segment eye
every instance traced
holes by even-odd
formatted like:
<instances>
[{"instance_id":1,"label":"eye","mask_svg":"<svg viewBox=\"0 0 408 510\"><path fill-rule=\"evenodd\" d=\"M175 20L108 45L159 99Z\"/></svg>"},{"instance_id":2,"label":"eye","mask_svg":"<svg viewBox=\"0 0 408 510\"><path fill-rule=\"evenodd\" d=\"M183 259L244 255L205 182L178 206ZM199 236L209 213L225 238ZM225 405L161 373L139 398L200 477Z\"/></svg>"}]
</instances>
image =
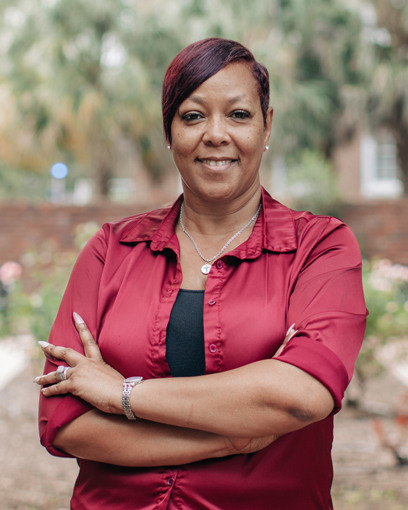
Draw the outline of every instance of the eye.
<instances>
[{"instance_id":1,"label":"eye","mask_svg":"<svg viewBox=\"0 0 408 510\"><path fill-rule=\"evenodd\" d=\"M204 117L198 112L189 112L182 115L182 119L187 122L193 122L199 120Z\"/></svg>"},{"instance_id":2,"label":"eye","mask_svg":"<svg viewBox=\"0 0 408 510\"><path fill-rule=\"evenodd\" d=\"M230 114L232 118L240 120L246 120L246 119L250 118L250 114L248 111L242 110L235 110Z\"/></svg>"}]
</instances>

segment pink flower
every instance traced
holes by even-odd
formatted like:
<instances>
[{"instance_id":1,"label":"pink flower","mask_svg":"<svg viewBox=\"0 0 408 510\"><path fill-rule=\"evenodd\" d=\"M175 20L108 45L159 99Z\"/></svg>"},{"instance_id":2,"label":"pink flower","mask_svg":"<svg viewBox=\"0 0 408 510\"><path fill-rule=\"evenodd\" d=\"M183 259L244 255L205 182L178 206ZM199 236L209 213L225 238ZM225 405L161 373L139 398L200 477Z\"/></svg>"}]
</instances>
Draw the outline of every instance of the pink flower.
<instances>
[{"instance_id":1,"label":"pink flower","mask_svg":"<svg viewBox=\"0 0 408 510\"><path fill-rule=\"evenodd\" d=\"M3 264L0 268L0 280L3 284L7 286L11 284L18 279L21 275L22 270L21 265L17 263L12 261L8 261Z\"/></svg>"}]
</instances>

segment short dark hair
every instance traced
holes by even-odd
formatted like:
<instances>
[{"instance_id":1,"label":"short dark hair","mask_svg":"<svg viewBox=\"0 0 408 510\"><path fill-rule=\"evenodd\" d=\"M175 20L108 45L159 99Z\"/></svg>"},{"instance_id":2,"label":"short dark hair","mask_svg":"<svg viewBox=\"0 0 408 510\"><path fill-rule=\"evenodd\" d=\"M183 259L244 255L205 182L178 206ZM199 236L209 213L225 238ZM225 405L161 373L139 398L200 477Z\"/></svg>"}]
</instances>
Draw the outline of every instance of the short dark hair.
<instances>
[{"instance_id":1,"label":"short dark hair","mask_svg":"<svg viewBox=\"0 0 408 510\"><path fill-rule=\"evenodd\" d=\"M188 97L205 81L229 64L239 61L246 61L256 81L265 125L269 103L269 73L263 65L256 61L252 53L243 45L234 41L215 37L201 40L191 44L182 50L173 60L169 66L164 78L162 94L162 105L163 125L165 137L168 143L171 143L171 126L175 113L182 102Z\"/></svg>"}]
</instances>

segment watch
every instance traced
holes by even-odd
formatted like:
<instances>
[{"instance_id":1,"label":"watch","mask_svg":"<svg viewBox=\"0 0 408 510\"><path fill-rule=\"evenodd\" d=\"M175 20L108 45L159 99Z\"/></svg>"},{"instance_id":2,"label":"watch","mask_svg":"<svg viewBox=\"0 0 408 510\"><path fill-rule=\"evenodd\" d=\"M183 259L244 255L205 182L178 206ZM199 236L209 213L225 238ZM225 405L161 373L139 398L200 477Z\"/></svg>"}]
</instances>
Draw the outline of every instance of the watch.
<instances>
[{"instance_id":1,"label":"watch","mask_svg":"<svg viewBox=\"0 0 408 510\"><path fill-rule=\"evenodd\" d=\"M133 412L130 405L130 395L133 387L143 382L143 377L139 376L136 376L127 378L123 381L122 402L122 407L124 412L126 416L129 420L136 420L138 419Z\"/></svg>"}]
</instances>

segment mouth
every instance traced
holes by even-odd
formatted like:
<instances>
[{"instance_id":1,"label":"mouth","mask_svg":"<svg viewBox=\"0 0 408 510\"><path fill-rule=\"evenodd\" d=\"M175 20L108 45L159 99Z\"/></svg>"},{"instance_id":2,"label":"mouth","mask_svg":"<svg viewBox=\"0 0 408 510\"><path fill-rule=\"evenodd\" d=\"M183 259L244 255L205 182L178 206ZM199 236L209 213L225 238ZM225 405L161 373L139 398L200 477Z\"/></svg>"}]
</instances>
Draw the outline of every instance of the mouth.
<instances>
[{"instance_id":1,"label":"mouth","mask_svg":"<svg viewBox=\"0 0 408 510\"><path fill-rule=\"evenodd\" d=\"M215 169L220 169L218 170L229 168L230 166L238 161L237 159L212 159L214 158L203 159L197 158L196 162L197 161L202 164L212 168Z\"/></svg>"}]
</instances>

